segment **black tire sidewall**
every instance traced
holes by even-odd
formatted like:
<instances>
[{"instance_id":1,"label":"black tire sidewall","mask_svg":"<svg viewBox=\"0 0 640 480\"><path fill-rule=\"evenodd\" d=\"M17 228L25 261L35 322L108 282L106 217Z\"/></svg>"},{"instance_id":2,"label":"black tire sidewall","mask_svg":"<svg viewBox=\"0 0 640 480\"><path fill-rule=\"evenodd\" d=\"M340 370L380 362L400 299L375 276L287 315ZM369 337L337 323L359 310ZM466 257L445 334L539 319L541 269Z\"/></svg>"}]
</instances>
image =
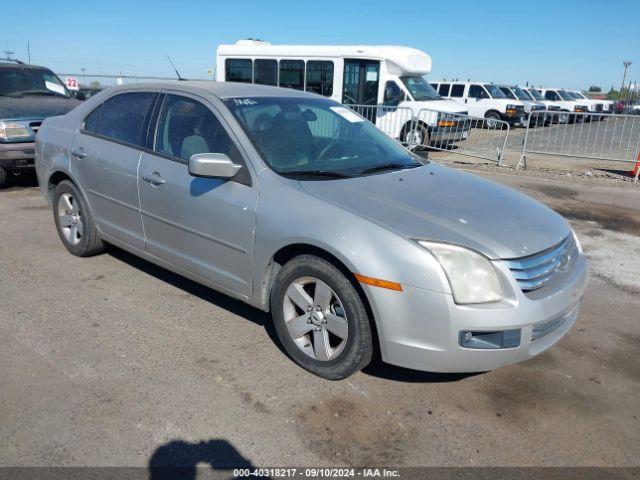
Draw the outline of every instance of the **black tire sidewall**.
<instances>
[{"instance_id":1,"label":"black tire sidewall","mask_svg":"<svg viewBox=\"0 0 640 480\"><path fill-rule=\"evenodd\" d=\"M0 168L0 189L8 187L10 184L10 178L9 173L5 168L1 167Z\"/></svg>"},{"instance_id":2,"label":"black tire sidewall","mask_svg":"<svg viewBox=\"0 0 640 480\"><path fill-rule=\"evenodd\" d=\"M367 313L359 294L349 280L332 264L318 257L311 255L301 255L293 259L284 266L277 275L271 294L271 311L275 329L282 345L289 356L300 366L321 377L333 380L343 379L360 370L370 362L373 352L372 334ZM339 297L345 309L348 325L348 338L344 349L336 358L324 362L313 359L300 350L288 333L283 311L283 304L287 289L294 280L306 276L312 276L328 284Z\"/></svg>"}]
</instances>

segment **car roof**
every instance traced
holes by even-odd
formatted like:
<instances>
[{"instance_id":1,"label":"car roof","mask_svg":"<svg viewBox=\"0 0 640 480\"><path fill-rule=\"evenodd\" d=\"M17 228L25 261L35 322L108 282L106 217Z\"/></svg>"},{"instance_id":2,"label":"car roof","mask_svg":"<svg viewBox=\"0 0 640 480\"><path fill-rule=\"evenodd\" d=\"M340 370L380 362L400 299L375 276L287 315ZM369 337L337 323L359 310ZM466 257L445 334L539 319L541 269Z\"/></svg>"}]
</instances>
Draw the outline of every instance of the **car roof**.
<instances>
[{"instance_id":1,"label":"car roof","mask_svg":"<svg viewBox=\"0 0 640 480\"><path fill-rule=\"evenodd\" d=\"M220 82L208 80L177 80L173 81L168 81L125 85L114 87L111 91L115 93L118 90L145 90L152 89L154 90L165 89L196 93L206 92L220 98L249 97L306 97L315 98L319 97L318 95L289 88L276 87L236 82Z\"/></svg>"},{"instance_id":2,"label":"car roof","mask_svg":"<svg viewBox=\"0 0 640 480\"><path fill-rule=\"evenodd\" d=\"M50 69L46 67L29 64L14 62L9 62L1 61L0 59L0 68L7 68L5 67L13 68L26 69L37 70L46 70L50 71Z\"/></svg>"}]
</instances>

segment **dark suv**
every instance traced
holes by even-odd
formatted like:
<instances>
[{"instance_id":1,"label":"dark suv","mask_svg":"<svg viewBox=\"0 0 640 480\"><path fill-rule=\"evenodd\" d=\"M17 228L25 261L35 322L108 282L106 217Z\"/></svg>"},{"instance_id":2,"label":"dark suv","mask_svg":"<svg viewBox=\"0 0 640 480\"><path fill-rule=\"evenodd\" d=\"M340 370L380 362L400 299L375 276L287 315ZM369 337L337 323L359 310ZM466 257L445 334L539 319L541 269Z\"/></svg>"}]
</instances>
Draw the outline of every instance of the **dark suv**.
<instances>
[{"instance_id":1,"label":"dark suv","mask_svg":"<svg viewBox=\"0 0 640 480\"><path fill-rule=\"evenodd\" d=\"M24 64L18 61L11 62L0 62L0 188L6 187L10 181L10 175L34 169L34 146L35 136L42 121L49 116L62 115L73 109L80 102L73 97L60 79L47 68Z\"/></svg>"}]
</instances>

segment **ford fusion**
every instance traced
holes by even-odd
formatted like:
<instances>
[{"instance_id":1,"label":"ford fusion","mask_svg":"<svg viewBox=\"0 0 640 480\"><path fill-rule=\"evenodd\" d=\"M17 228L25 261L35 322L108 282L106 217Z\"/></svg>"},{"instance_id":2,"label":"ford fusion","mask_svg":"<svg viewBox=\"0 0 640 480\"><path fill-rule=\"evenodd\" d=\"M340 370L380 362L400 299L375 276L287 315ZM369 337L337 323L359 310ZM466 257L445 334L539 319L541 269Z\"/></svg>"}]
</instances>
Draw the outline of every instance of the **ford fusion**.
<instances>
[{"instance_id":1,"label":"ford fusion","mask_svg":"<svg viewBox=\"0 0 640 480\"><path fill-rule=\"evenodd\" d=\"M295 363L321 377L341 380L366 366L377 351L388 364L435 372L479 372L531 358L557 342L574 324L588 279L587 263L574 232L562 217L530 198L496 184L417 157L349 109L322 96L286 89L237 83L179 82L118 87L99 93L69 113L45 120L36 140L36 166L40 187L52 206L54 220L62 243L72 255L89 256L102 252L107 242L270 313L281 344Z\"/></svg>"}]
</instances>

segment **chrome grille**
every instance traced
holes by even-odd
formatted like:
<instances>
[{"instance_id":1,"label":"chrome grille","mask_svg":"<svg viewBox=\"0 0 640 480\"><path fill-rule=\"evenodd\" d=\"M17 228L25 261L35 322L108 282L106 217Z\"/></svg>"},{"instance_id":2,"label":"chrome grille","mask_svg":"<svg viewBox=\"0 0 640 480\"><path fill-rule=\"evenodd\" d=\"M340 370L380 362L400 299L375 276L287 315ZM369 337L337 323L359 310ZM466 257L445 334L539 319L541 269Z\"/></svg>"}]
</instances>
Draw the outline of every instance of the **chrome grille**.
<instances>
[{"instance_id":1,"label":"chrome grille","mask_svg":"<svg viewBox=\"0 0 640 480\"><path fill-rule=\"evenodd\" d=\"M578 251L573 235L570 235L557 245L542 252L529 256L511 260L507 260L508 266L521 289L526 292L538 289L544 286L560 273L570 269L577 255Z\"/></svg>"}]
</instances>

